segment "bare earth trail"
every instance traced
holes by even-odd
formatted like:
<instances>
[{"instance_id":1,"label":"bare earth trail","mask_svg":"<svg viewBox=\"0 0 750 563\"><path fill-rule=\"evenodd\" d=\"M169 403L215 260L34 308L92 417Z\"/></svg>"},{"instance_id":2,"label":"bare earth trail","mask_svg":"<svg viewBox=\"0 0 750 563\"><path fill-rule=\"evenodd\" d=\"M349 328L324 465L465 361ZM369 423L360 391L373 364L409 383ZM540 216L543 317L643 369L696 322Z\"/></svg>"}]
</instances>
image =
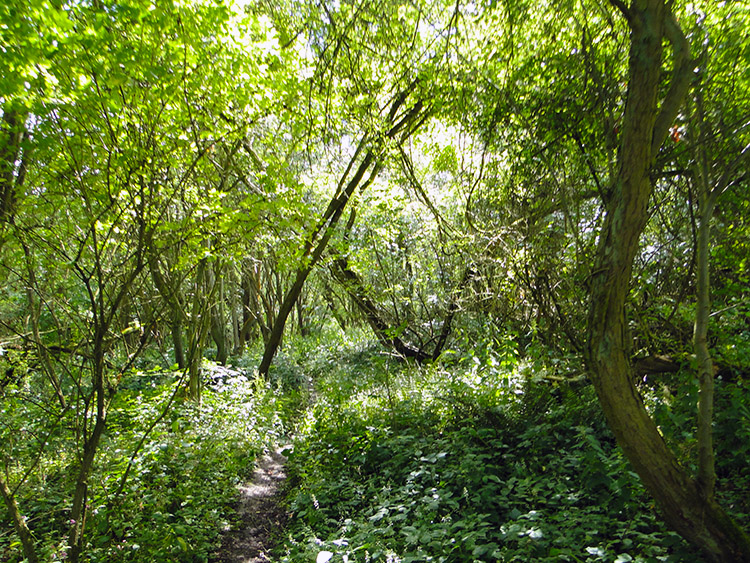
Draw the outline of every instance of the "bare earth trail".
<instances>
[{"instance_id":1,"label":"bare earth trail","mask_svg":"<svg viewBox=\"0 0 750 563\"><path fill-rule=\"evenodd\" d=\"M269 554L279 537L279 533L285 525L288 516L281 503L281 486L286 478L285 465L286 459L280 448L263 455L250 480L239 487L238 514L239 522L224 534L220 550L212 559L212 563L267 563L271 561Z\"/></svg>"}]
</instances>

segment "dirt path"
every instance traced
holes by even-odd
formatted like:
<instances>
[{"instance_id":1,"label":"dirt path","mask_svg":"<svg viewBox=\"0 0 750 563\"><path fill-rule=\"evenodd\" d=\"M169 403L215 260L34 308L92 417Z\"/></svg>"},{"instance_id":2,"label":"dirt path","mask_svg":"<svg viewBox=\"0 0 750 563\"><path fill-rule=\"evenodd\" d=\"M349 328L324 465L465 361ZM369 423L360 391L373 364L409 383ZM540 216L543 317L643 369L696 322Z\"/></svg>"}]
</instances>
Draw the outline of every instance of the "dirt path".
<instances>
[{"instance_id":1,"label":"dirt path","mask_svg":"<svg viewBox=\"0 0 750 563\"><path fill-rule=\"evenodd\" d=\"M240 497L238 504L238 524L225 533L220 551L212 558L213 563L267 563L272 560L268 555L287 519L287 515L280 503L280 486L286 477L285 468L286 459L280 449L264 455L249 482L243 484L239 487Z\"/></svg>"}]
</instances>

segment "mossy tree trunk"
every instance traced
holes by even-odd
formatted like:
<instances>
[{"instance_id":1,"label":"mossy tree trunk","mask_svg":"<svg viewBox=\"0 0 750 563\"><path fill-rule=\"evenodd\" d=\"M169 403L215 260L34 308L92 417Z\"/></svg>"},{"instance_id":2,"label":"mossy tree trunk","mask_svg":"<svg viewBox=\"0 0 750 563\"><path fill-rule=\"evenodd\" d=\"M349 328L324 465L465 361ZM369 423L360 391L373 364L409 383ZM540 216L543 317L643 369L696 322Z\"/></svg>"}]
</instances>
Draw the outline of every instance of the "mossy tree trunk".
<instances>
[{"instance_id":1,"label":"mossy tree trunk","mask_svg":"<svg viewBox=\"0 0 750 563\"><path fill-rule=\"evenodd\" d=\"M667 524L700 550L710 561L733 562L750 560L750 541L712 497L706 498L696 481L678 461L666 444L635 388L627 355L625 302L629 294L633 262L639 247L639 239L647 220L647 205L652 189L649 173L656 154L685 98L692 72L692 68L685 38L663 0L634 0L628 8L620 0L611 0L628 20L631 31L628 91L616 172L611 182L591 288L588 333L588 362L594 384L609 425L628 459L657 503ZM670 42L674 55L673 75L666 97L659 103L659 86L662 69L662 43L665 38Z\"/></svg>"},{"instance_id":2,"label":"mossy tree trunk","mask_svg":"<svg viewBox=\"0 0 750 563\"><path fill-rule=\"evenodd\" d=\"M36 550L33 537L24 517L20 511L13 492L0 474L0 490L17 534L20 538L25 558L28 563L37 563L39 560Z\"/></svg>"}]
</instances>

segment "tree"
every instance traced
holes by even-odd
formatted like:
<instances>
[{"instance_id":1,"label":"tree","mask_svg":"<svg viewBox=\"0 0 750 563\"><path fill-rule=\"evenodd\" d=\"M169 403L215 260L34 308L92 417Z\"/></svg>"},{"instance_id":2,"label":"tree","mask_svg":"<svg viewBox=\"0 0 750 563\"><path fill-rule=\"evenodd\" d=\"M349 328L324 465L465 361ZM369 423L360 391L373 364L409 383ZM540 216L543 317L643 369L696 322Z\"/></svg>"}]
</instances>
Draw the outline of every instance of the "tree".
<instances>
[{"instance_id":1,"label":"tree","mask_svg":"<svg viewBox=\"0 0 750 563\"><path fill-rule=\"evenodd\" d=\"M122 379L150 342L165 303L174 311L180 302L181 276L192 269L176 262L196 258L194 302L202 304L205 291L201 267L205 268L205 230L221 234L222 217L217 187L222 185L208 156L216 144L234 145L237 129L219 118L235 104L247 112L248 97L229 97L235 86L231 70L239 69L237 52L207 38L227 38L230 16L225 6L155 6L136 0L106 7L99 3L61 7L12 3L2 6L3 28L14 35L13 69L3 87L3 126L0 150L0 181L4 199L2 271L4 282L20 288L18 309L30 314L3 315L4 336L15 335L24 350L37 350L42 370L30 370L30 391L10 398L30 412L39 431L20 444L15 440L3 444L3 497L29 560L38 559L32 531L23 516L25 489L37 467L52 456L60 456L71 474L69 516L65 523L72 562L84 557L90 500L96 487L91 480L100 446L107 432L107 412ZM148 269L167 297L147 314L139 298L149 283ZM157 241L164 239L175 244L166 259ZM2 429L4 437L12 436L18 420L12 419ZM200 349L205 334L196 328L194 349ZM26 448L37 453L13 459ZM163 269L175 266L166 279ZM54 451L58 439L65 447Z\"/></svg>"},{"instance_id":2,"label":"tree","mask_svg":"<svg viewBox=\"0 0 750 563\"><path fill-rule=\"evenodd\" d=\"M347 205L357 191L361 191L376 179L390 150L404 142L421 126L428 117L436 100L428 98L439 91L437 70L445 53L433 50L432 37L421 37L419 31L421 13L417 11L400 18L399 7L389 2L378 2L364 8L344 3L335 11L323 5L323 29L317 30L313 43L320 53L317 68L318 87L322 92L326 123L332 116L331 103L341 95L348 103L344 104L343 120L357 124L359 139L352 156L341 175L328 205L305 235L292 286L287 292L276 316L258 370L262 375L266 375L280 343L286 322L308 277L321 258ZM371 57L365 57L358 45L378 46ZM333 86L340 80L349 86L341 92L334 91ZM409 38L409 44L403 44L403 33ZM385 25L373 25L375 19L383 21ZM383 13L391 16L382 19Z\"/></svg>"},{"instance_id":3,"label":"tree","mask_svg":"<svg viewBox=\"0 0 750 563\"><path fill-rule=\"evenodd\" d=\"M647 203L653 187L648 172L682 104L690 84L693 65L685 38L668 6L661 0L644 0L625 5L618 1L611 2L622 12L631 30L628 91L615 175L610 182L610 192L591 287L588 333L588 361L600 401L610 426L624 452L659 505L667 523L701 550L711 561L750 561L750 542L742 530L727 515L712 496L678 463L645 408L634 385L627 356L625 303L628 295L633 261L638 248L638 240L647 220ZM659 86L662 69L662 42L666 37L673 50L672 76L664 99L659 103Z\"/></svg>"},{"instance_id":4,"label":"tree","mask_svg":"<svg viewBox=\"0 0 750 563\"><path fill-rule=\"evenodd\" d=\"M286 321L294 307L306 280L313 268L321 258L347 204L357 189L363 189L375 179L379 171L380 148L368 148L370 140L367 135L362 140L347 170L347 174L339 181L339 189L305 244L302 255L303 265L297 269L292 287L287 293L276 317L259 368L259 374L267 375L273 358L281 340ZM400 94L389 110L389 128L383 136L388 140L392 139L397 135L408 135L422 119L422 102L418 100L414 105L401 113L399 111L410 92L406 91ZM361 152L365 152L354 173L347 182L348 173L356 163Z\"/></svg>"},{"instance_id":5,"label":"tree","mask_svg":"<svg viewBox=\"0 0 750 563\"><path fill-rule=\"evenodd\" d=\"M456 326L468 342L510 341L529 357L540 349L581 373L585 362L615 436L672 526L716 561L747 559L747 538L715 502L711 422L713 371L709 297L722 309L745 307L747 276L735 262L750 248L744 186L748 156L746 79L733 67L748 47L743 25L719 22L735 8L699 3L644 0L467 3L439 0L403 4L395 0L234 4L227 2L150 3L145 0L64 4L11 0L0 6L0 107L0 271L5 287L0 308L0 332L12 353L1 361L25 374L30 390L6 400L24 408L40 431L21 445L8 424L0 489L28 559L36 559L34 523L23 518L35 469L64 442L72 510L64 525L74 560L86 558L88 506L99 446L106 443L108 404L117 397L121 379L152 341L168 334L156 353L180 368L174 397L201 400L203 354L215 344L217 361L224 363L254 339L265 349L258 371L266 375L286 330L298 327L300 335L328 320L321 303L327 303L344 330L350 325L352 303L383 346L422 361L436 360ZM653 362L656 353L687 353L694 269L699 289L694 338L701 379L698 476L691 476L682 458L670 451L639 396L650 382L636 381L640 369L677 370L673 357ZM694 62L689 51L711 51Z\"/></svg>"},{"instance_id":6,"label":"tree","mask_svg":"<svg viewBox=\"0 0 750 563\"><path fill-rule=\"evenodd\" d=\"M700 57L703 64L695 81L693 111L687 126L692 156L692 166L690 178L697 195L696 286L696 307L693 340L698 369L699 389L697 435L698 447L698 469L696 480L701 492L706 499L714 500L716 477L713 437L714 379L716 371L709 347L708 337L711 308L710 285L710 252L711 224L720 196L743 178L740 171L750 160L750 143L742 145L742 129L746 128L748 124L730 125L730 131L721 131L719 126L709 120L711 115L720 122L731 116L718 115L706 107L705 94L710 90L705 83L707 74L716 72L715 67L726 72L726 65L722 65L721 55L716 53L714 44L717 39L706 29L706 37ZM736 93L744 90L736 74L730 71L727 82L734 86ZM733 137L727 156L721 146L728 136ZM738 107L743 101L736 99Z\"/></svg>"},{"instance_id":7,"label":"tree","mask_svg":"<svg viewBox=\"0 0 750 563\"><path fill-rule=\"evenodd\" d=\"M619 443L662 509L667 523L713 557L729 561L746 553L746 538L712 499L705 500L685 466L681 468L643 406L631 366L647 366L634 354L654 348L654 343L638 345L635 336L645 341L655 317L666 325L690 290L690 263L681 250L672 262L686 261L674 270L686 278L671 278L661 256L672 253L691 228L691 205L678 199L685 194L689 166L675 160L674 140L661 150L671 126L680 126L685 117L679 115L694 73L687 40L672 14L669 2L612 2L624 17L620 23L600 5L592 6L589 14L570 3L558 3L554 9L500 3L476 17L476 29L494 25L499 41L488 48L481 41L460 43L462 59L457 72L466 77L456 108L469 138L479 138L479 157L465 158L467 224L482 249L476 259L483 277L495 280L496 301L512 312L506 321L564 353L575 352L587 362L604 410ZM653 196L677 201L678 234L663 231L648 217L665 214L658 204L648 205ZM670 313L650 316L655 309L647 301L650 292L663 292L674 298ZM629 65L620 64L621 39L629 31ZM713 531L702 527L701 510L713 511ZM662 42L671 45L672 61L663 61ZM726 105L733 123L737 97ZM563 29L556 23L564 12L570 24ZM588 321L588 330L582 339L580 327ZM658 271L658 285L647 278ZM640 237L648 225L647 242ZM627 87L624 103L619 98Z\"/></svg>"}]
</instances>

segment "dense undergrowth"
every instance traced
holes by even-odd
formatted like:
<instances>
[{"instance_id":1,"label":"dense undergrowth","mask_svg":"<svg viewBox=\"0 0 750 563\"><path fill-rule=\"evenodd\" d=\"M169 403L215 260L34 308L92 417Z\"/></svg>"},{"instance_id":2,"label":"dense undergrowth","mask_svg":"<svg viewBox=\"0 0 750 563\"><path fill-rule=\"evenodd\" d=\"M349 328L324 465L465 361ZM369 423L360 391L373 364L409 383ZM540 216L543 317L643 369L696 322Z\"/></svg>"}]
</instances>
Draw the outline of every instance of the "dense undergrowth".
<instances>
[{"instance_id":1,"label":"dense undergrowth","mask_svg":"<svg viewBox=\"0 0 750 563\"><path fill-rule=\"evenodd\" d=\"M237 494L236 484L252 472L254 458L268 446L273 445L285 431L285 414L289 401L274 386L235 375L205 388L200 406L179 396L185 382L178 373L155 368L145 371L135 371L124 378L108 413L108 426L89 485L84 560L91 562L192 562L207 561L220 542L220 534L230 523ZM75 412L64 413L50 434L43 410L52 408L32 398L34 386L27 384L6 388L2 398L4 453L21 468L39 455L19 491L19 504L35 534L41 561L62 562L68 558L65 530L69 529L70 491L76 465L76 441L64 431L75 424ZM3 512L0 536L0 560L11 562L24 560L7 514ZM12 436L19 431L48 439L43 452L19 450L30 442L18 440L18 448L14 448Z\"/></svg>"},{"instance_id":2,"label":"dense undergrowth","mask_svg":"<svg viewBox=\"0 0 750 563\"><path fill-rule=\"evenodd\" d=\"M186 401L177 390L185 386L178 373L153 367L125 375L108 413L108 427L89 486L85 562L197 562L210 560L231 520L236 484L252 472L255 456L297 429L289 459L288 503L292 518L276 552L278 562L470 562L515 561L695 562L697 556L680 537L664 528L649 498L608 431L591 386L584 380L566 384L543 377L554 361L519 357L513 344L491 345L426 369L402 363L365 338L349 340L334 333L325 338L292 341L276 361L270 382L263 382L229 371L205 388L201 405ZM34 395L35 382L31 373L21 385L6 386L2 400L3 455L15 481L27 465L18 501L33 530L42 561L63 562L67 557L71 482L75 478L76 445L69 432L77 423L74 412L63 412L55 422L45 418L53 408ZM750 449L749 387L739 376L730 383L719 381L715 425L720 501L740 523L750 522L750 470L746 462ZM648 405L668 442L688 466L696 456L694 430L696 382L683 372L642 389ZM0 560L16 563L23 560L18 541L4 513L0 535ZM41 453L32 445L46 439L47 447ZM243 359L249 374L257 358Z\"/></svg>"},{"instance_id":3,"label":"dense undergrowth","mask_svg":"<svg viewBox=\"0 0 750 563\"><path fill-rule=\"evenodd\" d=\"M591 386L581 382L576 386L553 384L535 377L544 367L516 361L505 353L485 351L481 358L467 357L449 367L422 369L401 364L361 343L348 350L320 350L308 367L315 378L318 400L299 430L290 459L292 526L279 553L280 561L383 562L595 561L696 562L695 551L660 522L651 502L608 431ZM745 460L750 436L750 417L746 410L747 390L740 382L723 388L720 396L725 408L716 423L722 500L740 522L747 522L749 477ZM648 393L659 424L668 440L689 460L693 454L694 382L682 374L680 388Z\"/></svg>"}]
</instances>

